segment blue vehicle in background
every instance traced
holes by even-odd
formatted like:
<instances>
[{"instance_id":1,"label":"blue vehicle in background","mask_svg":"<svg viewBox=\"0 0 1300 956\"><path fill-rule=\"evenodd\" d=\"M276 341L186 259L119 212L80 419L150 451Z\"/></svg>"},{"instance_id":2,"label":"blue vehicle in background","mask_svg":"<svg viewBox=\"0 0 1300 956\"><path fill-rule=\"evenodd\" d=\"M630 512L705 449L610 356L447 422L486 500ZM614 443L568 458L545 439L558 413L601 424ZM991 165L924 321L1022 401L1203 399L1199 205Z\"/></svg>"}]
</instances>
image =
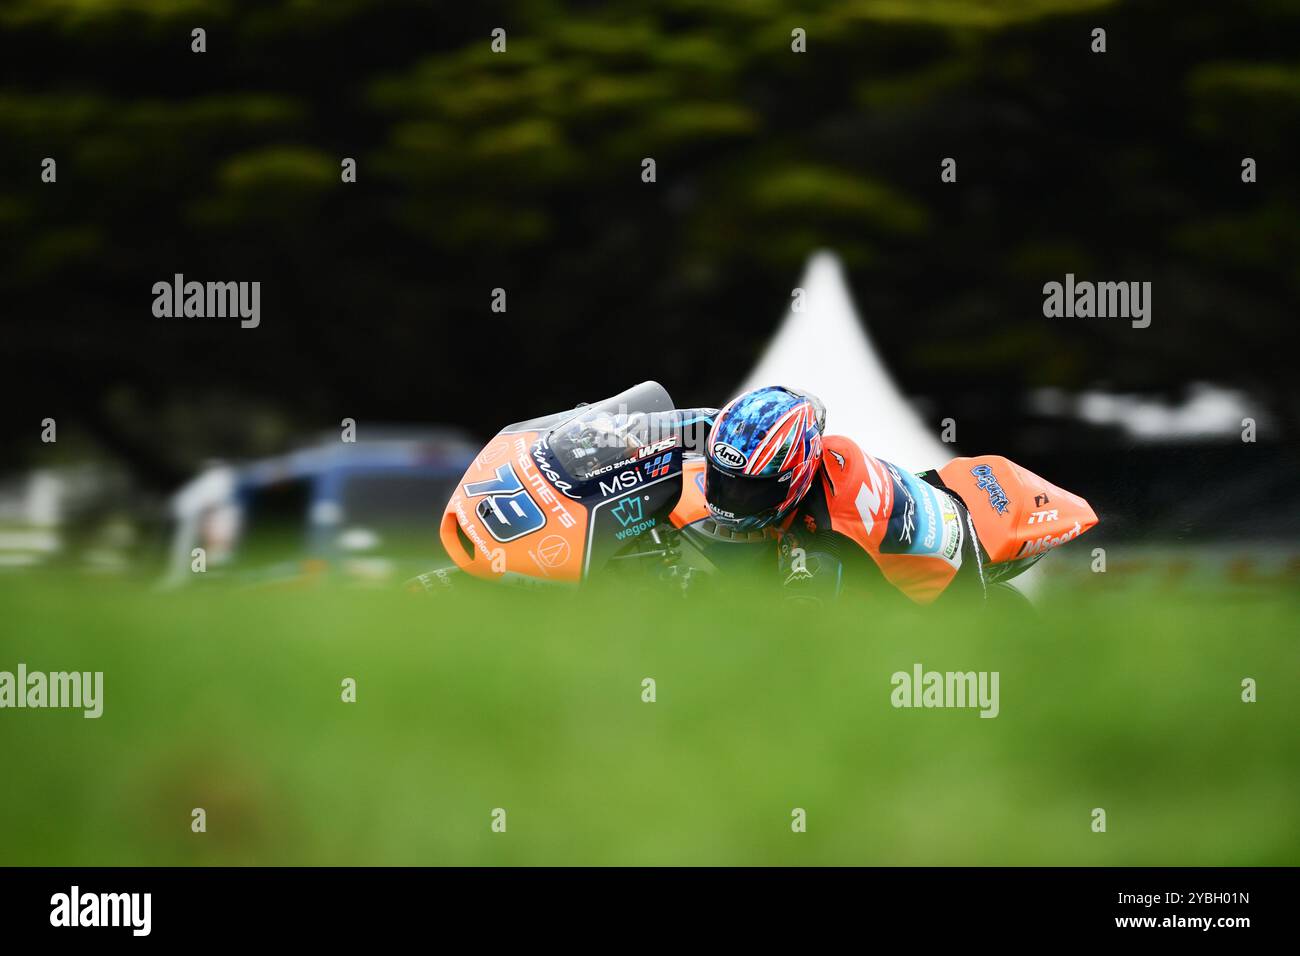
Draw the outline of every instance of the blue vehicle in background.
<instances>
[{"instance_id":1,"label":"blue vehicle in background","mask_svg":"<svg viewBox=\"0 0 1300 956\"><path fill-rule=\"evenodd\" d=\"M286 454L241 465L212 464L176 493L170 502L174 527L165 584L175 586L210 577L234 578L252 583L309 581L327 578L358 584L389 585L447 559L437 534L438 520L459 479L479 451L479 444L455 430L370 429L356 442L342 442L335 436Z\"/></svg>"}]
</instances>

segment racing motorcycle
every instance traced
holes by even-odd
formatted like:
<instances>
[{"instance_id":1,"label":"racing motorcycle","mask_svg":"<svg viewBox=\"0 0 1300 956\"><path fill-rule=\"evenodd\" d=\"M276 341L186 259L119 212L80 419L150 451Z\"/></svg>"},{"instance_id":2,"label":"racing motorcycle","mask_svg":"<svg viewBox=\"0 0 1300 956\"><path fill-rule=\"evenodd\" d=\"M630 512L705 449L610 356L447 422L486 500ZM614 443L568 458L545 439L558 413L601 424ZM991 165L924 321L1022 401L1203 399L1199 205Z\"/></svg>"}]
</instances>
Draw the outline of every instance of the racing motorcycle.
<instances>
[{"instance_id":1,"label":"racing motorcycle","mask_svg":"<svg viewBox=\"0 0 1300 956\"><path fill-rule=\"evenodd\" d=\"M599 577L620 576L641 582L658 581L683 589L734 571L765 570L774 575L777 555L765 531L735 533L713 522L705 502L703 453L716 408L676 408L665 388L650 380L599 402L512 424L500 430L476 456L446 506L439 529L441 541L455 566L420 575L408 582L410 591L438 591L464 576L526 584L553 582L573 584ZM969 509L984 556L986 582L1006 582L1055 548L1094 526L1098 519L1086 502L999 456L954 459L938 471L947 486L969 504L978 497L996 507ZM1065 529L1057 534L1043 534L1044 503L1051 501L1052 526ZM1010 512L1012 521L995 520Z\"/></svg>"}]
</instances>

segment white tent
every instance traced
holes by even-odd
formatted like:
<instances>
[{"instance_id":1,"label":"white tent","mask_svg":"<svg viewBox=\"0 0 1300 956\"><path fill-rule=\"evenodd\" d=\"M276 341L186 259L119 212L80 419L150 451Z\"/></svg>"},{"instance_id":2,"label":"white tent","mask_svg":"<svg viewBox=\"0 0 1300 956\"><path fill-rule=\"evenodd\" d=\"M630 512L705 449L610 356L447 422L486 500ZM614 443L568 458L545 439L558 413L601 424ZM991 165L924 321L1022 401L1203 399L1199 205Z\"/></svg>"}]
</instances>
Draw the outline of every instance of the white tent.
<instances>
[{"instance_id":1,"label":"white tent","mask_svg":"<svg viewBox=\"0 0 1300 956\"><path fill-rule=\"evenodd\" d=\"M827 432L852 438L867 452L915 472L939 466L957 454L955 447L937 441L938 421L927 427L898 390L857 316L838 256L824 250L811 256L799 287L803 292L799 312L792 306L758 363L736 393L767 385L783 385L808 390L823 400L827 409Z\"/></svg>"}]
</instances>

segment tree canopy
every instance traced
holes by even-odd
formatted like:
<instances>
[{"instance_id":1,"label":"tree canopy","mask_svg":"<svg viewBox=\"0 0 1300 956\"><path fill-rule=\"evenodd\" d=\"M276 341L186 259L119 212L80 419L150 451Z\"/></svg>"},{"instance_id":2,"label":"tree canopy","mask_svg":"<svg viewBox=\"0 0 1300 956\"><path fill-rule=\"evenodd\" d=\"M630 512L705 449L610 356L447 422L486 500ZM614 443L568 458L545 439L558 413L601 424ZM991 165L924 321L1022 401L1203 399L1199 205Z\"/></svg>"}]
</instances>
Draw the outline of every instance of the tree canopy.
<instances>
[{"instance_id":1,"label":"tree canopy","mask_svg":"<svg viewBox=\"0 0 1300 956\"><path fill-rule=\"evenodd\" d=\"M1248 388L1293 436L1300 419L1288 348L1300 287L1300 203L1294 173L1300 102L1299 5L1031 0L703 0L441 4L368 0L13 0L0 9L0 247L8 408L1 425L8 448L33 435L42 416L57 416L161 483L173 481L209 454L269 451L294 430L335 425L340 417L462 423L482 430L656 377L683 403L718 404L739 381L781 317L808 254L829 247L845 257L855 297L905 390L998 427L1013 446L1027 390L1044 385L1174 394L1195 380ZM174 275L262 282L262 326L157 320L150 312L151 285ZM1041 286L1065 276L1154 283L1153 325L1044 319ZM508 314L490 312L492 289L508 290ZM957 160L957 182L940 182L943 158ZM1242 183L1242 158L1257 161L1258 182ZM57 160L57 183L41 182L43 158ZM357 182L341 182L342 159L356 159ZM1093 28L1106 29L1107 52L1091 51ZM206 30L206 53L192 52L192 29ZM643 158L656 160L655 182L642 182ZM505 30L506 52L492 52L493 29ZM794 29L805 31L806 53L791 50Z\"/></svg>"}]
</instances>

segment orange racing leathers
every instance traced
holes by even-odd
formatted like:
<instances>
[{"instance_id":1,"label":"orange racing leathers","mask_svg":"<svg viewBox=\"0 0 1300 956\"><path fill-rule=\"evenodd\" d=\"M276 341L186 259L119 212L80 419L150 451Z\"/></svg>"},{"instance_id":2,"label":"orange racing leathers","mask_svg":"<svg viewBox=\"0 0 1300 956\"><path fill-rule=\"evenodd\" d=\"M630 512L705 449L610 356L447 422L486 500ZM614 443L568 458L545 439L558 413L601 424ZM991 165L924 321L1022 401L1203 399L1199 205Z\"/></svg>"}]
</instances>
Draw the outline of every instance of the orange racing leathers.
<instances>
[{"instance_id":1,"label":"orange racing leathers","mask_svg":"<svg viewBox=\"0 0 1300 956\"><path fill-rule=\"evenodd\" d=\"M787 586L817 596L866 589L883 580L916 603L930 603L945 593L968 586L982 592L985 582L982 553L966 505L932 472L925 479L862 451L856 443L842 436L826 436L819 478L796 509L782 521L779 531L781 563Z\"/></svg>"}]
</instances>

